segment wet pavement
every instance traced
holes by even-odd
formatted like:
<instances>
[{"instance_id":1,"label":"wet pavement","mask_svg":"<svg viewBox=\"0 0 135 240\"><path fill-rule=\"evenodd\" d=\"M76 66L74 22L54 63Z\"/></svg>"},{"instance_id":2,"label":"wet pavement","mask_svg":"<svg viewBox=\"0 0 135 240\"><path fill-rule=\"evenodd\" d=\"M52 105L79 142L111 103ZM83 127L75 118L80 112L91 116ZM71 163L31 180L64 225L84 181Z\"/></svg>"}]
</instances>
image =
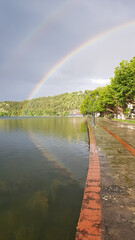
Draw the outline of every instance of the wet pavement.
<instances>
[{"instance_id":1,"label":"wet pavement","mask_svg":"<svg viewBox=\"0 0 135 240\"><path fill-rule=\"evenodd\" d=\"M104 129L100 126L97 123L94 131L97 145L98 153L100 159L101 175L101 191L102 213L102 240L135 240L135 158L126 148ZM135 149L135 125L127 123L120 122L101 119L97 119L97 122L114 133L125 141L131 146Z\"/></svg>"}]
</instances>

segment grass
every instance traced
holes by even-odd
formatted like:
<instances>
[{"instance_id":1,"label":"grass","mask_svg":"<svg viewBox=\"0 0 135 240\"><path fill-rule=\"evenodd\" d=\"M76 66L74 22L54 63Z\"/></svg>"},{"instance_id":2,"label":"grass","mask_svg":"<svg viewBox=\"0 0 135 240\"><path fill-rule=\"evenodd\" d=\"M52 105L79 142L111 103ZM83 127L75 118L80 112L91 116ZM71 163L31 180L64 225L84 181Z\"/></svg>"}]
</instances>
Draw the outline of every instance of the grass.
<instances>
[{"instance_id":1,"label":"grass","mask_svg":"<svg viewBox=\"0 0 135 240\"><path fill-rule=\"evenodd\" d=\"M111 119L117 121L126 122L130 123L135 124L135 120L127 120L115 119Z\"/></svg>"}]
</instances>

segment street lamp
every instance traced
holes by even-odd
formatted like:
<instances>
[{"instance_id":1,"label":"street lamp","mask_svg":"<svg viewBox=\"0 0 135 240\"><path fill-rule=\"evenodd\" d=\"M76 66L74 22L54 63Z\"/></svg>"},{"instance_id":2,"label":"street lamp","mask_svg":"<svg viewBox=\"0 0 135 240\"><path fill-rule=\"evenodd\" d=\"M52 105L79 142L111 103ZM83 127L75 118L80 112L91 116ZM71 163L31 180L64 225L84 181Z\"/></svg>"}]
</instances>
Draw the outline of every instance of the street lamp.
<instances>
[{"instance_id":1,"label":"street lamp","mask_svg":"<svg viewBox=\"0 0 135 240\"><path fill-rule=\"evenodd\" d=\"M95 97L93 100L93 125L95 128Z\"/></svg>"},{"instance_id":2,"label":"street lamp","mask_svg":"<svg viewBox=\"0 0 135 240\"><path fill-rule=\"evenodd\" d=\"M93 102L93 125L95 128L95 100L98 99L99 97L98 93L96 96L96 99L94 97ZM91 97L93 96L91 95L90 95Z\"/></svg>"}]
</instances>

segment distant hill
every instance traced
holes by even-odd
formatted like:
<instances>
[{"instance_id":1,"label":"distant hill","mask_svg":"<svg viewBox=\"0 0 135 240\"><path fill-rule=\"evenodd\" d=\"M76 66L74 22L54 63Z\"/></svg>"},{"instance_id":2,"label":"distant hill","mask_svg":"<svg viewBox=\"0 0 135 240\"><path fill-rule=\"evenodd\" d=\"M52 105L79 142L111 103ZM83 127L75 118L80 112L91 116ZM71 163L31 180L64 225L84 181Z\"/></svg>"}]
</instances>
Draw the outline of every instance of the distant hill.
<instances>
[{"instance_id":1,"label":"distant hill","mask_svg":"<svg viewBox=\"0 0 135 240\"><path fill-rule=\"evenodd\" d=\"M0 102L0 116L56 116L60 115L65 116L71 113L75 110L76 110L80 111L80 107L87 93L87 90L84 94L80 91L78 92L66 93L50 97L40 97L35 99L22 101L23 102L11 101Z\"/></svg>"}]
</instances>

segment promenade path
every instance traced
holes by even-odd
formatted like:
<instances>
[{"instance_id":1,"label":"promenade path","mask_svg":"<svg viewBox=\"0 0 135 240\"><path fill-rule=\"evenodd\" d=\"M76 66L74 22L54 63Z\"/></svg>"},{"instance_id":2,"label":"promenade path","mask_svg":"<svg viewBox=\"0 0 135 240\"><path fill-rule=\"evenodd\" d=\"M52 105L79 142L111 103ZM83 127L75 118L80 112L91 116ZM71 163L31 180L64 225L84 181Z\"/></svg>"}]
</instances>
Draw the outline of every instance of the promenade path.
<instances>
[{"instance_id":1,"label":"promenade path","mask_svg":"<svg viewBox=\"0 0 135 240\"><path fill-rule=\"evenodd\" d=\"M114 121L97 118L95 128L92 127L93 123L89 117L90 145L90 160L88 173L85 190L76 236L76 240L135 240L135 124L132 124ZM125 144L125 141L129 145Z\"/></svg>"},{"instance_id":2,"label":"promenade path","mask_svg":"<svg viewBox=\"0 0 135 240\"><path fill-rule=\"evenodd\" d=\"M101 170L100 169L101 179L101 195L102 217L102 240L135 240L135 156L130 152L116 139L100 126L97 124L96 125L94 132L96 140ZM122 139L135 149L135 124L131 124L120 122L108 120L99 119L97 118L96 122L98 123L112 132Z\"/></svg>"}]
</instances>

